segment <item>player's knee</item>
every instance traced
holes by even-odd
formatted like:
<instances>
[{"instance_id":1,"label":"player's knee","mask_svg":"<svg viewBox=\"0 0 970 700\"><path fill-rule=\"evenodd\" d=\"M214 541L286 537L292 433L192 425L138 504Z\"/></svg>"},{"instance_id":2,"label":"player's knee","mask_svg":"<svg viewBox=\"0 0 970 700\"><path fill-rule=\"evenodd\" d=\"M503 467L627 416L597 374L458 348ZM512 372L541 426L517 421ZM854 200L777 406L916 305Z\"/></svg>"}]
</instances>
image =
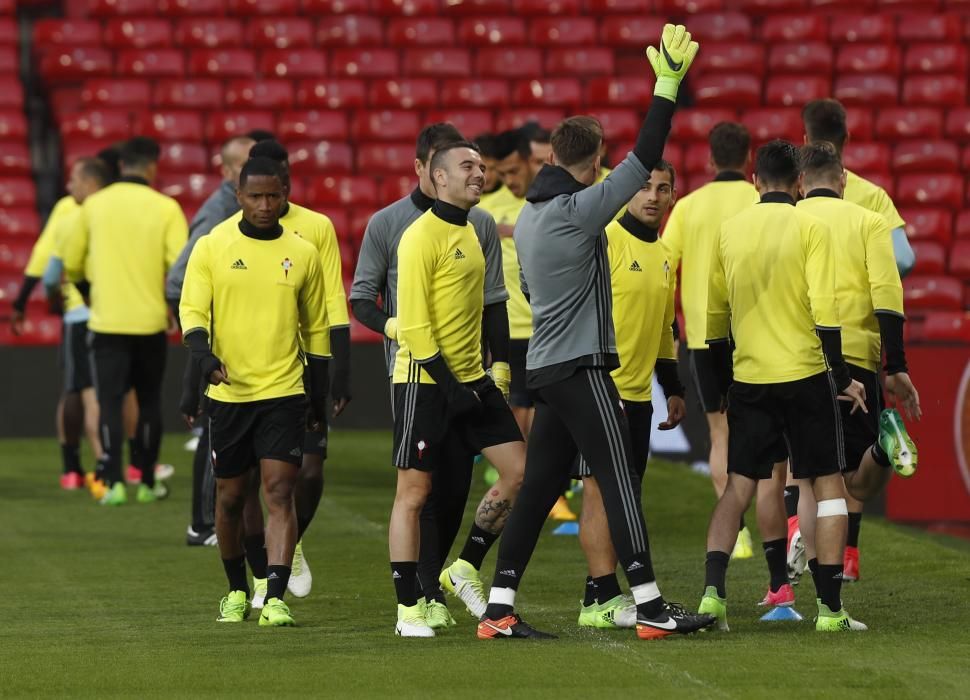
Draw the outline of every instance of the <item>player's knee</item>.
<instances>
[{"instance_id":1,"label":"player's knee","mask_svg":"<svg viewBox=\"0 0 970 700\"><path fill-rule=\"evenodd\" d=\"M219 510L222 515L234 518L241 517L246 503L246 495L244 491L240 489L220 488L217 491L216 503Z\"/></svg>"},{"instance_id":2,"label":"player's knee","mask_svg":"<svg viewBox=\"0 0 970 700\"><path fill-rule=\"evenodd\" d=\"M273 478L265 481L263 485L263 492L268 508L272 509L288 507L293 501L294 488L295 484L294 480L286 478Z\"/></svg>"}]
</instances>

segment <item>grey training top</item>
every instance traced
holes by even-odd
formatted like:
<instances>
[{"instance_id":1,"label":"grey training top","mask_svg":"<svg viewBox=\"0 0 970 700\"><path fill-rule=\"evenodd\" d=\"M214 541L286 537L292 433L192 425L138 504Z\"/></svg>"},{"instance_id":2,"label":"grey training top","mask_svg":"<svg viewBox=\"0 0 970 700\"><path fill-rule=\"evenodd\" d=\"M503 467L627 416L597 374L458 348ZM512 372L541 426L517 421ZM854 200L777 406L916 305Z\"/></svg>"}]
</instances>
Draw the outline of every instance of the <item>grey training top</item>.
<instances>
[{"instance_id":1,"label":"grey training top","mask_svg":"<svg viewBox=\"0 0 970 700\"><path fill-rule=\"evenodd\" d=\"M582 366L616 368L618 361L612 315L612 294L605 228L645 183L651 171L631 152L601 183L584 188L560 168L548 166L541 170L515 225L514 239L521 269L520 278L523 291L529 299L533 317L533 333L527 353L528 386L536 389L564 377L555 368L569 362L565 369ZM543 197L544 182L553 194ZM572 194L555 194L572 189Z\"/></svg>"},{"instance_id":2,"label":"grey training top","mask_svg":"<svg viewBox=\"0 0 970 700\"><path fill-rule=\"evenodd\" d=\"M240 210L236 195L236 185L229 181L224 182L208 197L196 214L189 227L189 237L187 242L173 266L169 270L166 281L165 294L167 301L179 301L189 258L194 246L202 236L209 234L214 227Z\"/></svg>"},{"instance_id":3,"label":"grey training top","mask_svg":"<svg viewBox=\"0 0 970 700\"><path fill-rule=\"evenodd\" d=\"M390 316L396 315L397 269L397 249L404 231L433 204L433 200L417 189L409 195L389 205L372 216L365 230L349 298L352 303L356 298L377 302L378 297L382 298L384 312ZM494 219L486 212L476 207L469 212L468 220L473 226L482 248L485 259L485 278L484 305L508 301L508 293L505 287L500 243ZM393 372L394 360L398 347L397 343L385 337L385 353L389 377Z\"/></svg>"}]
</instances>

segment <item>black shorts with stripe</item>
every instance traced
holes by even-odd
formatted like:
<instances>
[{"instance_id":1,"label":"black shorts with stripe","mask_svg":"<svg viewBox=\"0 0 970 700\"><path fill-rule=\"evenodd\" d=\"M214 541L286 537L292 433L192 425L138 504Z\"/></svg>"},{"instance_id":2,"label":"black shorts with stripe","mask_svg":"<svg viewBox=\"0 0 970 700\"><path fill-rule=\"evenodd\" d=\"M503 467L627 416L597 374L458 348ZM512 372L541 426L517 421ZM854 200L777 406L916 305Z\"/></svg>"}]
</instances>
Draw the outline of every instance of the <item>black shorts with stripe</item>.
<instances>
[{"instance_id":1,"label":"black shorts with stripe","mask_svg":"<svg viewBox=\"0 0 970 700\"><path fill-rule=\"evenodd\" d=\"M535 405L526 384L526 361L529 344L529 339L511 339L509 345L509 360L511 376L509 405L519 408L531 408Z\"/></svg>"},{"instance_id":2,"label":"black shorts with stripe","mask_svg":"<svg viewBox=\"0 0 970 700\"><path fill-rule=\"evenodd\" d=\"M623 411L628 423L632 450L632 466L642 481L645 474L650 450L650 440L653 416L653 407L651 401L633 401L622 398ZM580 454L576 469L572 475L574 479L592 476L588 465Z\"/></svg>"},{"instance_id":3,"label":"black shorts with stripe","mask_svg":"<svg viewBox=\"0 0 970 700\"><path fill-rule=\"evenodd\" d=\"M793 476L797 479L808 479L838 473L844 469L845 457L842 419L833 380L827 371L803 379L781 383L753 384L734 381L729 391L727 415L729 430L728 457L728 472L754 479L771 478L773 464L789 458Z\"/></svg>"},{"instance_id":4,"label":"black shorts with stripe","mask_svg":"<svg viewBox=\"0 0 970 700\"><path fill-rule=\"evenodd\" d=\"M440 468L453 468L455 459L462 455L468 458L489 447L523 439L511 411L502 394L488 377L464 385L476 392L481 402L481 411L455 417L450 414L448 404L441 389L436 384L402 383L394 385L395 408L393 464L399 468L432 472Z\"/></svg>"},{"instance_id":5,"label":"black shorts with stripe","mask_svg":"<svg viewBox=\"0 0 970 700\"><path fill-rule=\"evenodd\" d=\"M301 467L306 426L307 404L306 396L302 395L239 403L231 403L208 399L206 411L209 416L210 438L210 447L214 473L217 478L232 478L240 476L252 468L258 467L260 460L267 459L285 462Z\"/></svg>"},{"instance_id":6,"label":"black shorts with stripe","mask_svg":"<svg viewBox=\"0 0 970 700\"><path fill-rule=\"evenodd\" d=\"M706 413L719 412L721 407L721 395L713 365L710 349L690 349L689 352L691 380L702 410Z\"/></svg>"},{"instance_id":7,"label":"black shorts with stripe","mask_svg":"<svg viewBox=\"0 0 970 700\"><path fill-rule=\"evenodd\" d=\"M63 374L63 385L65 393L76 393L93 386L91 367L91 361L88 344L88 329L85 321L70 323L65 323L62 327L62 340L60 357Z\"/></svg>"},{"instance_id":8,"label":"black shorts with stripe","mask_svg":"<svg viewBox=\"0 0 970 700\"><path fill-rule=\"evenodd\" d=\"M858 410L852 415L853 403L839 400L845 439L845 471L854 471L858 469L864 456L877 440L879 431L879 416L885 405L878 373L848 363L849 374L852 378L862 383L866 393L866 406L868 413Z\"/></svg>"}]
</instances>

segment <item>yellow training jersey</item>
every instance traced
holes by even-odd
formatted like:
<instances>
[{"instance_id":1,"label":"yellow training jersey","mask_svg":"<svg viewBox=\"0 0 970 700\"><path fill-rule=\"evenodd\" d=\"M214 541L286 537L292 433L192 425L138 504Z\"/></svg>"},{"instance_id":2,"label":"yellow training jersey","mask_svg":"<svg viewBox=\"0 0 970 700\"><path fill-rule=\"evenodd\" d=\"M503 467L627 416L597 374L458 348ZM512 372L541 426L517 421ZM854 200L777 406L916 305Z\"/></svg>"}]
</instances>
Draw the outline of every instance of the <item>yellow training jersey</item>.
<instances>
[{"instance_id":1,"label":"yellow training jersey","mask_svg":"<svg viewBox=\"0 0 970 700\"><path fill-rule=\"evenodd\" d=\"M520 268L513 237L501 237L503 272L509 296L507 306L510 329L510 338L515 339L529 339L532 334L532 316L529 304L521 290L520 279ZM526 202L525 198L516 198L507 187L503 186L498 190L482 200L477 206L492 215L498 225L514 226Z\"/></svg>"},{"instance_id":2,"label":"yellow training jersey","mask_svg":"<svg viewBox=\"0 0 970 700\"><path fill-rule=\"evenodd\" d=\"M485 373L482 366L482 317L484 305L485 258L471 222L461 225L447 222L434 212L443 205L438 201L433 208L422 215L404 231L398 247L398 275L397 312L399 345L393 375L393 383L435 383L426 372L420 371L418 363L435 358L440 353L457 380L463 383L479 380Z\"/></svg>"},{"instance_id":3,"label":"yellow training jersey","mask_svg":"<svg viewBox=\"0 0 970 700\"><path fill-rule=\"evenodd\" d=\"M280 223L287 229L311 242L319 252L322 272L326 288L326 299L328 323L331 328L349 326L349 316L342 272L342 263L336 231L332 221L325 215L290 202L289 207L285 215L280 219Z\"/></svg>"},{"instance_id":4,"label":"yellow training jersey","mask_svg":"<svg viewBox=\"0 0 970 700\"><path fill-rule=\"evenodd\" d=\"M738 173L724 173L717 179L680 199L673 208L662 237L670 258L670 263L674 270L681 264L681 303L684 313L688 349L706 349L707 298L710 266L713 242L722 223L758 201L758 191Z\"/></svg>"},{"instance_id":5,"label":"yellow training jersey","mask_svg":"<svg viewBox=\"0 0 970 700\"><path fill-rule=\"evenodd\" d=\"M612 311L620 366L611 373L621 398L632 401L650 401L652 397L652 376L657 358L676 360L672 327L674 316L674 277L663 243L656 239L652 242L639 238L625 228L620 222L614 221L606 229L612 289L613 306Z\"/></svg>"},{"instance_id":6,"label":"yellow training jersey","mask_svg":"<svg viewBox=\"0 0 970 700\"><path fill-rule=\"evenodd\" d=\"M842 200L831 191L830 195L811 195L798 203L798 208L806 211L827 223L832 231L832 240L836 258L839 262L836 272L836 289L839 314L841 322L843 354L847 362L872 371L878 371L881 359L881 341L876 311L886 311L903 316L903 290L893 252L890 227L884 217L855 204Z\"/></svg>"},{"instance_id":7,"label":"yellow training jersey","mask_svg":"<svg viewBox=\"0 0 970 700\"><path fill-rule=\"evenodd\" d=\"M846 169L846 184L843 196L845 200L856 204L883 216L887 221L891 229L904 227L905 223L899 214L892 200L884 189Z\"/></svg>"},{"instance_id":8,"label":"yellow training jersey","mask_svg":"<svg viewBox=\"0 0 970 700\"><path fill-rule=\"evenodd\" d=\"M41 278L44 274L51 256L62 258L59 243L76 223L79 206L71 195L60 198L54 206L42 231L33 248L24 272L25 276ZM64 283L61 287L64 311L68 312L84 306L84 301L74 284Z\"/></svg>"},{"instance_id":9,"label":"yellow training jersey","mask_svg":"<svg viewBox=\"0 0 970 700\"><path fill-rule=\"evenodd\" d=\"M741 382L757 384L788 382L816 375L827 370L816 328L838 328L840 324L836 300L835 261L831 230L825 223L794 205L794 200L782 193L768 193L757 203L725 222L716 236L711 264L708 304L708 340L727 340L730 331L735 339L734 378Z\"/></svg>"},{"instance_id":10,"label":"yellow training jersey","mask_svg":"<svg viewBox=\"0 0 970 700\"><path fill-rule=\"evenodd\" d=\"M329 330L327 326L324 287L318 252L309 242L285 231L277 239L263 240L242 234L238 221L230 219L219 224L206 236L201 237L189 257L180 304L180 317L185 336L195 329L202 329L209 333L212 351L225 365L231 385L208 386L207 395L218 401L239 403L304 394L303 374L304 364L300 341L302 331L307 355L329 357Z\"/></svg>"},{"instance_id":11,"label":"yellow training jersey","mask_svg":"<svg viewBox=\"0 0 970 700\"><path fill-rule=\"evenodd\" d=\"M168 324L164 288L166 273L177 258L187 240L188 228L183 212L175 200L139 182L120 181L88 196L81 206L76 228L65 239L63 260L68 281L86 279L91 283L89 328L101 334L149 335L165 331Z\"/></svg>"}]
</instances>

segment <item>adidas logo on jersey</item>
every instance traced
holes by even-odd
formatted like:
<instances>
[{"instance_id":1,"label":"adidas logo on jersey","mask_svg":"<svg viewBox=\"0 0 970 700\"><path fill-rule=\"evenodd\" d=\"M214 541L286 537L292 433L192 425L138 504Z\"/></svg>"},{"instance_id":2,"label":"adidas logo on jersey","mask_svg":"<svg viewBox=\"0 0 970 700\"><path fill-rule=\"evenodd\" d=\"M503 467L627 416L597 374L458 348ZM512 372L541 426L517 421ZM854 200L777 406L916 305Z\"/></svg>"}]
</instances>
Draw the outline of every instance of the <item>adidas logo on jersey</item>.
<instances>
[{"instance_id":1,"label":"adidas logo on jersey","mask_svg":"<svg viewBox=\"0 0 970 700\"><path fill-rule=\"evenodd\" d=\"M635 259L631 265L630 264L629 270L632 271L637 272L641 272L642 270L641 266L640 266L636 260Z\"/></svg>"},{"instance_id":2,"label":"adidas logo on jersey","mask_svg":"<svg viewBox=\"0 0 970 700\"><path fill-rule=\"evenodd\" d=\"M460 249L456 249L454 259L458 260L465 259L465 255Z\"/></svg>"},{"instance_id":3,"label":"adidas logo on jersey","mask_svg":"<svg viewBox=\"0 0 970 700\"><path fill-rule=\"evenodd\" d=\"M239 259L231 264L231 269L239 269L244 270L248 269L246 265L242 259Z\"/></svg>"}]
</instances>

